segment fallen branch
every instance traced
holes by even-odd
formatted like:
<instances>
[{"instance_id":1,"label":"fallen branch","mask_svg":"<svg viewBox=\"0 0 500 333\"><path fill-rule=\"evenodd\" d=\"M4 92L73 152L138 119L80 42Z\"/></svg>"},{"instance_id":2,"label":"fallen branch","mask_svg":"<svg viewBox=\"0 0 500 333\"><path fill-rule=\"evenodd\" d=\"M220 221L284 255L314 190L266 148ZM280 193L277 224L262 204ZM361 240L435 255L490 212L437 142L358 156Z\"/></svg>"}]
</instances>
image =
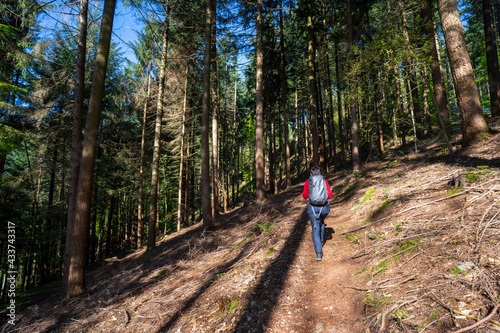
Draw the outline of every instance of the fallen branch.
<instances>
[{"instance_id":1,"label":"fallen branch","mask_svg":"<svg viewBox=\"0 0 500 333\"><path fill-rule=\"evenodd\" d=\"M490 313L489 315L488 315L484 318L474 324L459 330L452 333L461 333L466 332L475 328L488 321L495 315L497 311L500 306L500 303L497 303L494 308Z\"/></svg>"},{"instance_id":2,"label":"fallen branch","mask_svg":"<svg viewBox=\"0 0 500 333\"><path fill-rule=\"evenodd\" d=\"M395 310L407 304L412 303L418 301L416 300L410 300L412 301L408 301L398 304L398 302L396 303L388 309L381 313L380 326L379 331L377 332L382 333L385 329L386 324L385 322L387 315L388 315Z\"/></svg>"}]
</instances>

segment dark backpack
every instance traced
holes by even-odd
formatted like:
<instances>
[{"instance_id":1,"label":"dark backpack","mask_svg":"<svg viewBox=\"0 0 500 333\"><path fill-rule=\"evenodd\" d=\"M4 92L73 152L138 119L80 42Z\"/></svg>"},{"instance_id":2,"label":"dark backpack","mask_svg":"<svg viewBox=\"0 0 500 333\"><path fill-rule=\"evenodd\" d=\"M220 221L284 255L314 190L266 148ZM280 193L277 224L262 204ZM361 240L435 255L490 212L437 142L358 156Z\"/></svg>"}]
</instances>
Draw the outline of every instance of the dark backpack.
<instances>
[{"instance_id":1,"label":"dark backpack","mask_svg":"<svg viewBox=\"0 0 500 333\"><path fill-rule=\"evenodd\" d=\"M328 201L328 196L326 186L324 179L322 175L309 176L309 200L312 206L325 206Z\"/></svg>"}]
</instances>

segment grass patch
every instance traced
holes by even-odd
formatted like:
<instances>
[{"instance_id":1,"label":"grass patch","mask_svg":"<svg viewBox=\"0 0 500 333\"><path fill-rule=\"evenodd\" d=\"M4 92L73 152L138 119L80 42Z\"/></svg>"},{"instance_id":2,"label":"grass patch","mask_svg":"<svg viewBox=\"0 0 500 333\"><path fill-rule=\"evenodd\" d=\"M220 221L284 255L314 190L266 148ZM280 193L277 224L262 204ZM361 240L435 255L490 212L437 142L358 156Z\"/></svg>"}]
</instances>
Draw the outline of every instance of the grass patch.
<instances>
[{"instance_id":1,"label":"grass patch","mask_svg":"<svg viewBox=\"0 0 500 333\"><path fill-rule=\"evenodd\" d=\"M344 241L348 241L353 243L355 244L359 244L361 242L361 238L359 234L359 232L355 232L357 233L349 233L344 236Z\"/></svg>"},{"instance_id":2,"label":"grass patch","mask_svg":"<svg viewBox=\"0 0 500 333\"><path fill-rule=\"evenodd\" d=\"M470 182L472 183L480 181L480 177L478 173L477 175L477 172L473 171L475 172L470 172L466 174L466 179Z\"/></svg>"},{"instance_id":3,"label":"grass patch","mask_svg":"<svg viewBox=\"0 0 500 333\"><path fill-rule=\"evenodd\" d=\"M272 254L275 250L275 248L271 247L270 247L267 252L265 256L266 257Z\"/></svg>"},{"instance_id":4,"label":"grass patch","mask_svg":"<svg viewBox=\"0 0 500 333\"><path fill-rule=\"evenodd\" d=\"M374 211L370 216L367 222L368 222L372 221L375 217L379 216L392 201L390 200L385 200L381 205L381 206Z\"/></svg>"},{"instance_id":5,"label":"grass patch","mask_svg":"<svg viewBox=\"0 0 500 333\"><path fill-rule=\"evenodd\" d=\"M365 191L365 193L364 198L360 198L360 203L364 203L372 199L373 197L374 191L375 193L375 188L371 188Z\"/></svg>"}]
</instances>

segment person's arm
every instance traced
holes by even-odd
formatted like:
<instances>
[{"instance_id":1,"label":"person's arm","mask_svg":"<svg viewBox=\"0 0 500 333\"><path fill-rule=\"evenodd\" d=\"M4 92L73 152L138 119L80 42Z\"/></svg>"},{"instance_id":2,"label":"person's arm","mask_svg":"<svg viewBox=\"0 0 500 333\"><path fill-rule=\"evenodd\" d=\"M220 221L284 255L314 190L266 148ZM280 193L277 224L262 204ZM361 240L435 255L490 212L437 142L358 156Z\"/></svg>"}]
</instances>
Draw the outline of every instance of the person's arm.
<instances>
[{"instance_id":1,"label":"person's arm","mask_svg":"<svg viewBox=\"0 0 500 333\"><path fill-rule=\"evenodd\" d=\"M309 184L308 180L306 180L302 194L302 195L304 199L308 199L309 195Z\"/></svg>"},{"instance_id":2,"label":"person's arm","mask_svg":"<svg viewBox=\"0 0 500 333\"><path fill-rule=\"evenodd\" d=\"M331 199L333 195L333 194L326 179L324 179L325 183L326 183L326 187L328 196L328 199Z\"/></svg>"}]
</instances>

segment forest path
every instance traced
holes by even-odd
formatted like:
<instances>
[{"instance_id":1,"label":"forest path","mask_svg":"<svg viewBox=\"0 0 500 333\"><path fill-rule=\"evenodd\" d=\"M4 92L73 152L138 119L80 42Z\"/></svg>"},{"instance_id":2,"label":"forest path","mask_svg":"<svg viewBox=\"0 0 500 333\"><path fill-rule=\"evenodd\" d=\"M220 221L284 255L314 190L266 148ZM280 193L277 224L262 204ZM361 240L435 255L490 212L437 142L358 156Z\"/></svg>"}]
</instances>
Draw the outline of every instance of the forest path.
<instances>
[{"instance_id":1,"label":"forest path","mask_svg":"<svg viewBox=\"0 0 500 333\"><path fill-rule=\"evenodd\" d=\"M291 267L278 305L274 311L266 328L266 332L313 332L317 333L350 332L364 332L364 315L363 302L365 297L364 293L344 286L349 286L357 269L355 262L348 258L350 254L348 245L338 233L353 226L357 223L353 218L353 213L340 201L331 200L331 210L325 221L326 227L325 238L326 242L323 248L323 260L319 262L315 260L315 254L311 234L311 228L309 220L303 222L308 224L296 253L296 259ZM334 181L328 180L332 187L339 185Z\"/></svg>"}]
</instances>

